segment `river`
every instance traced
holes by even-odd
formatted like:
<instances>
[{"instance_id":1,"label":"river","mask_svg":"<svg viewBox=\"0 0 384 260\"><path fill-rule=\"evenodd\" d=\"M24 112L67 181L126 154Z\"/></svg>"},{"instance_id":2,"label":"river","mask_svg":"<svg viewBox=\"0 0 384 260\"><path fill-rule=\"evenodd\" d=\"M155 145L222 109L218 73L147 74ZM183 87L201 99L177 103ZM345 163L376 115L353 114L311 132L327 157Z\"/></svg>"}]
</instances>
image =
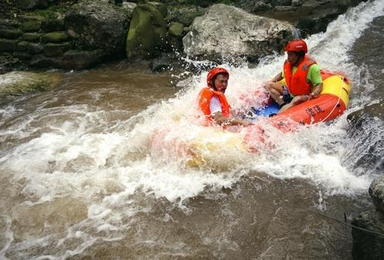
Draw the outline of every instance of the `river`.
<instances>
[{"instance_id":1,"label":"river","mask_svg":"<svg viewBox=\"0 0 384 260\"><path fill-rule=\"evenodd\" d=\"M348 114L368 104L383 101L384 61L384 0L377 0L354 7L330 24L326 32L314 35L307 39L311 54L324 69L346 73L353 82L353 92L348 112L329 124L320 124L285 134L267 126L274 148L263 147L255 154L242 151L221 139L213 140L215 148L198 150L205 156L198 167L188 164L188 156L174 148L177 141L187 146L192 137L204 136L206 129L191 123L196 97L205 80L206 72L197 75L174 72L156 74L139 67L132 67L125 62L104 65L92 70L64 73L62 83L55 89L18 99L0 109L0 259L351 259L352 243L351 228L341 222L348 222L359 213L373 207L367 191L372 179L383 171L383 160L377 164L366 163L368 155L383 158L384 152L380 142L373 141L383 139L384 121L374 120L367 125L377 131L366 143L363 135L354 139L348 134L351 128L346 119ZM285 56L277 55L265 58L257 67L221 65L229 69L231 75L227 92L229 101L235 109L241 107L241 97L260 87L280 70ZM162 137L162 142L154 142Z\"/></svg>"}]
</instances>

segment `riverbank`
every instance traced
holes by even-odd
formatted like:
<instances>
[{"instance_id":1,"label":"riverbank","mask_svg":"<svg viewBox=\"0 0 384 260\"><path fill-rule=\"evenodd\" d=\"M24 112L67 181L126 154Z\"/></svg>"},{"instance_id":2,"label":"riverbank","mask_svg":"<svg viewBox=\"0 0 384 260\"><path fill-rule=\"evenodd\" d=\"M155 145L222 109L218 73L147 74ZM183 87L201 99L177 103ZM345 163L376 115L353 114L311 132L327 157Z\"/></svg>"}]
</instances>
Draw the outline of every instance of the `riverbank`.
<instances>
[{"instance_id":1,"label":"riverbank","mask_svg":"<svg viewBox=\"0 0 384 260\"><path fill-rule=\"evenodd\" d=\"M46 69L55 68L67 70L77 70L86 69L112 59L117 60L128 59L131 64L143 59L154 61L153 71L168 69L165 65L171 63L175 66L180 66L180 61L187 56L184 50L189 48L184 39L192 29L191 26L196 18L205 15L212 5L223 2L242 9L238 9L251 14L271 17L286 21L294 27L305 36L325 30L327 24L350 7L357 5L360 1L355 0L345 1L341 4L336 1L239 1L194 1L193 5L182 1L163 0L158 2L136 1L129 2L123 1L89 1L85 0L51 1L22 1L10 0L2 3L2 18L0 22L0 73L18 69L24 70L29 68L40 69ZM238 53L241 57L257 63L259 58L273 52L281 52L284 44L271 45L272 49L267 51L258 49L251 51L252 55L248 53ZM295 36L285 33L284 37L274 38L274 41L286 41ZM208 52L204 51L197 56L210 56ZM188 53L188 58L197 58L194 53ZM207 45L214 45L215 39L210 39ZM248 39L248 44L255 41L255 39ZM227 39L229 43L238 39ZM321 7L322 12L316 11Z\"/></svg>"}]
</instances>

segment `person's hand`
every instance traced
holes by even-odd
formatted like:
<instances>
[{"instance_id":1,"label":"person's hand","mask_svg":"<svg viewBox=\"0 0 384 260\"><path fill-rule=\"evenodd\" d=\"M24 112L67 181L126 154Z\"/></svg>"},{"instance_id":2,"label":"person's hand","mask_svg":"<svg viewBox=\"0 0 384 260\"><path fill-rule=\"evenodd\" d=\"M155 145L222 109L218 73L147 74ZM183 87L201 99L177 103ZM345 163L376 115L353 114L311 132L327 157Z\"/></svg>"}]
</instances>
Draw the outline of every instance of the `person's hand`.
<instances>
[{"instance_id":1,"label":"person's hand","mask_svg":"<svg viewBox=\"0 0 384 260\"><path fill-rule=\"evenodd\" d=\"M319 92L315 90L316 91L311 92L309 95L309 99L314 99L318 97L319 96Z\"/></svg>"}]
</instances>

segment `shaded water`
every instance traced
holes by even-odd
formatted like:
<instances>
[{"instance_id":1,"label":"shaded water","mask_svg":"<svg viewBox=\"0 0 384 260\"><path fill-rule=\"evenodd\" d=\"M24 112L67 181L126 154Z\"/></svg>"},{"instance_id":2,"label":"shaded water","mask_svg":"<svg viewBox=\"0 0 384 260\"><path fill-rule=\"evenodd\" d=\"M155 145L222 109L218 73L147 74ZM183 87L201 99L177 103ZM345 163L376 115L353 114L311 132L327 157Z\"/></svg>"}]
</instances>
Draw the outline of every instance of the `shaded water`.
<instances>
[{"instance_id":1,"label":"shaded water","mask_svg":"<svg viewBox=\"0 0 384 260\"><path fill-rule=\"evenodd\" d=\"M187 87L181 90L175 87L178 77L166 74L152 74L142 69L132 69L121 63L79 73L67 73L61 87L17 101L0 110L0 199L0 258L11 259L282 259L350 259L352 246L351 229L333 219L344 221L344 212L348 218L372 207L366 192L371 180L378 172L368 170L371 165L365 165L363 170L357 169L348 150L356 140L347 139L348 126L345 115L329 125L322 124L293 133L283 134L270 127L270 137L276 148L260 147L260 154L250 154L215 136L210 136L221 149L202 147L197 151L204 155L205 161L197 167L189 167L188 156L172 149L180 143L184 145L207 134L207 130L192 123L194 117L196 96L204 81L206 73L192 77ZM375 42L383 42L382 26L384 11L384 1L375 1L355 8L330 25L326 33L313 36L308 41L313 55L322 67L347 73L354 83L351 111L381 98L382 66L381 56L371 52L382 53L382 49L364 47ZM235 109L242 106L240 97L259 87L281 68L284 56L268 58L256 68L225 66L232 72L227 95Z\"/></svg>"}]
</instances>

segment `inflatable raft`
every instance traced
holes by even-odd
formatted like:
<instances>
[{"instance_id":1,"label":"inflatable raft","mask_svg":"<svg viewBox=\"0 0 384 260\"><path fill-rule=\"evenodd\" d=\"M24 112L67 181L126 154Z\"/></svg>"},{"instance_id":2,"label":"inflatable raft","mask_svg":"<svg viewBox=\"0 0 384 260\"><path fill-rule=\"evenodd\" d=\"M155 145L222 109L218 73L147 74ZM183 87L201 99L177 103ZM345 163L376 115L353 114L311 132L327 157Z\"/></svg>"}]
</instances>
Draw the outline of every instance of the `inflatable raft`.
<instances>
[{"instance_id":1,"label":"inflatable raft","mask_svg":"<svg viewBox=\"0 0 384 260\"><path fill-rule=\"evenodd\" d=\"M269 149L273 149L274 145L269 143L266 134L269 131L263 131L264 125L258 123L258 118L263 117L274 126L283 132L294 131L300 123L305 125L330 121L343 114L348 105L351 85L347 78L339 74L322 72L323 84L323 88L321 93L318 98L306 101L287 110L279 114L275 114L279 111L278 105L270 100L263 103L260 107L254 108L252 112L254 116L250 118L255 124L245 128L240 127L238 131L229 131L217 126L209 127L200 127L186 136L182 134L184 126L179 129L175 127L156 132L153 137L152 142L152 152L163 153L160 157L166 157L173 161L177 158L182 158L188 167L206 167L213 169L218 167L222 170L228 166L224 163L232 164L236 161L241 161L245 154L257 153L260 144L266 145ZM260 93L260 97L265 98L265 93ZM225 153L229 150L233 151L230 153ZM254 103L260 104L260 100ZM237 160L235 154L239 155Z\"/></svg>"},{"instance_id":2,"label":"inflatable raft","mask_svg":"<svg viewBox=\"0 0 384 260\"><path fill-rule=\"evenodd\" d=\"M347 107L349 102L349 98L351 87L349 80L343 75L327 72L322 72L323 88L318 98L306 101L270 118L271 122L277 122L287 118L289 118L295 122L302 124L310 124L330 121L343 114ZM262 107L253 110L257 116L270 116L277 113L279 109L276 103L271 102Z\"/></svg>"}]
</instances>

